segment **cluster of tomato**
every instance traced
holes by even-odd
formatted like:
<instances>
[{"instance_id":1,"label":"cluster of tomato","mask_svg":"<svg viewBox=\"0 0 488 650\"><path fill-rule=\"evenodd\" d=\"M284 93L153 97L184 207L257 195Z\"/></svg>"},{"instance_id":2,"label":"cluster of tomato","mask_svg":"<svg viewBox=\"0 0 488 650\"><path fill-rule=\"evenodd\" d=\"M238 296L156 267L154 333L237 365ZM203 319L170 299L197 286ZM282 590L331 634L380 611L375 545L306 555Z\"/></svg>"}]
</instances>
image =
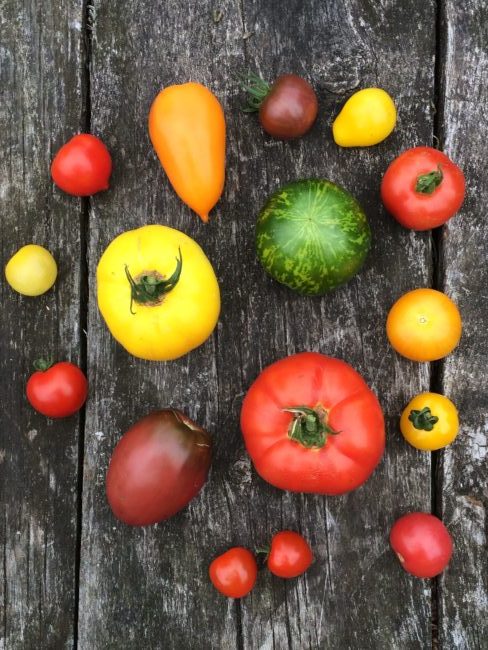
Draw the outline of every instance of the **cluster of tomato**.
<instances>
[{"instance_id":1,"label":"cluster of tomato","mask_svg":"<svg viewBox=\"0 0 488 650\"><path fill-rule=\"evenodd\" d=\"M271 484L285 490L333 495L353 490L366 481L382 457L385 443L384 418L378 400L359 374L345 362L315 353L302 353L285 358L266 368L249 389L242 406L241 427L248 452L258 473ZM220 311L220 293L215 273L199 245L183 233L165 226L151 225L118 236L104 252L97 268L98 306L112 334L132 355L151 360L167 360L179 357L206 341L215 327ZM115 515L129 525L149 525L171 517L196 496L206 480L211 460L212 436L176 409L165 409L146 416L124 434L113 452L107 475L107 498ZM222 193L225 174L225 118L217 98L201 84L190 83L161 90L149 114L149 133L159 159L179 197L205 221ZM423 231L441 225L459 209L464 197L464 178L459 168L440 152L426 146L404 152L390 165L383 178L381 192L386 208L406 227ZM419 288L401 297L389 312L386 328L391 345L401 354L417 362L440 359L455 348L461 336L461 319L454 303L443 292ZM318 113L317 97L309 83L295 75L283 75L271 86L252 76L244 83L251 96L249 110L258 110L262 127L275 138L298 138L310 129ZM432 577L444 569L452 553L452 540L441 521L429 513L410 513L397 521L391 531L390 542L405 569L418 577ZM355 93L345 104L332 126L335 143L347 147L374 145L386 138L396 125L396 109L392 98L381 88L368 88ZM58 187L75 196L87 196L107 188L113 162L104 144L93 135L76 135L56 155L50 172ZM49 417L66 417L78 411L87 399L87 377L73 364L40 362L27 384L27 396L34 408ZM399 422L404 436L415 448L426 450L438 449L452 442L458 431L457 411L447 397L425 392L411 400ZM19 250L6 265L6 278L13 288L26 295L39 295L55 284L57 265L48 251L32 244ZM209 570L213 585L231 598L247 594L256 581L257 565L252 552L237 546L214 560ZM280 577L294 577L306 570L314 558L306 541L295 531L282 531L274 536L266 559L269 570Z\"/></svg>"}]
</instances>

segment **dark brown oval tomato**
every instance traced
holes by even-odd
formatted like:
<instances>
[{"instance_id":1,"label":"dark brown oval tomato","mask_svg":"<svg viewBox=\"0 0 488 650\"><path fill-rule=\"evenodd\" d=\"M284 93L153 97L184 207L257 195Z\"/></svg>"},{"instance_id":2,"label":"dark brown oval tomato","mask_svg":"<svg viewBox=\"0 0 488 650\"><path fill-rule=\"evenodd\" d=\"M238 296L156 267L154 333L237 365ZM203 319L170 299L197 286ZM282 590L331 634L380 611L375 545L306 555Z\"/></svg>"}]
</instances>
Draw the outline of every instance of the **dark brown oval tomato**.
<instances>
[{"instance_id":1,"label":"dark brown oval tomato","mask_svg":"<svg viewBox=\"0 0 488 650\"><path fill-rule=\"evenodd\" d=\"M335 495L355 489L367 480L380 460L384 450L385 438L383 413L376 397L359 374L353 368L343 361L312 352L303 352L280 360L263 370L249 390L243 402L241 414L241 426L247 450L259 475L273 485L284 490Z\"/></svg>"},{"instance_id":2,"label":"dark brown oval tomato","mask_svg":"<svg viewBox=\"0 0 488 650\"><path fill-rule=\"evenodd\" d=\"M318 110L318 102L316 94L309 82L297 75L291 74L287 74L279 76L271 86L255 75L248 75L247 84L243 87L250 93L249 111L258 110L260 123L265 131L274 138L286 140L300 137L309 131L316 119Z\"/></svg>"},{"instance_id":3,"label":"dark brown oval tomato","mask_svg":"<svg viewBox=\"0 0 488 650\"><path fill-rule=\"evenodd\" d=\"M115 516L126 524L143 526L160 522L174 515L188 504L198 493L206 481L211 461L212 442L210 434L200 427L178 410L164 409L150 414L139 421L124 434L116 446L111 458L106 480L106 490L108 501Z\"/></svg>"},{"instance_id":4,"label":"dark brown oval tomato","mask_svg":"<svg viewBox=\"0 0 488 650\"><path fill-rule=\"evenodd\" d=\"M211 581L217 590L226 596L232 598L241 598L247 595L253 588L257 578L257 565L255 557L248 549L241 547L233 547L213 560L209 568L209 576Z\"/></svg>"},{"instance_id":5,"label":"dark brown oval tomato","mask_svg":"<svg viewBox=\"0 0 488 650\"><path fill-rule=\"evenodd\" d=\"M88 383L86 377L80 368L71 362L60 362L52 365L41 360L34 365L37 369L28 380L26 387L26 396L33 408L44 415L51 418L61 418L70 416L80 410L86 400L88 392Z\"/></svg>"},{"instance_id":6,"label":"dark brown oval tomato","mask_svg":"<svg viewBox=\"0 0 488 650\"><path fill-rule=\"evenodd\" d=\"M76 196L90 196L100 191L108 189L112 166L112 160L106 145L98 138L90 134L78 134L61 147L54 159L51 166L52 179L58 187L67 193Z\"/></svg>"},{"instance_id":7,"label":"dark brown oval tomato","mask_svg":"<svg viewBox=\"0 0 488 650\"><path fill-rule=\"evenodd\" d=\"M428 230L442 225L456 213L463 203L465 192L465 181L463 173L445 154L433 148L424 146L410 149L404 152L391 163L382 179L381 194L384 205L400 224L414 230Z\"/></svg>"},{"instance_id":8,"label":"dark brown oval tomato","mask_svg":"<svg viewBox=\"0 0 488 650\"><path fill-rule=\"evenodd\" d=\"M417 577L424 578L431 578L441 573L447 566L451 558L453 550L452 538L441 520L429 513L419 512L414 512L403 516L395 522L390 533L390 544L405 571Z\"/></svg>"},{"instance_id":9,"label":"dark brown oval tomato","mask_svg":"<svg viewBox=\"0 0 488 650\"><path fill-rule=\"evenodd\" d=\"M309 567L313 560L313 555L309 545L302 535L293 531L282 531L275 534L272 540L267 562L268 569L275 575L282 578L294 578L304 573Z\"/></svg>"}]
</instances>

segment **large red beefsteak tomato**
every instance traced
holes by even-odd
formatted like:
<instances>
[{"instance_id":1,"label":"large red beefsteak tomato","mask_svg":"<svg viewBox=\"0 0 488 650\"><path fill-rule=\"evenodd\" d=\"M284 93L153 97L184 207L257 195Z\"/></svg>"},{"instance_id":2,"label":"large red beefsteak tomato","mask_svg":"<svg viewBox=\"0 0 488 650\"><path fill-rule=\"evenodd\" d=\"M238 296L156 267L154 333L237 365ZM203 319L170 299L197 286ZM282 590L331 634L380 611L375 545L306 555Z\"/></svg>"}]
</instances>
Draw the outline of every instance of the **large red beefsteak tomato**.
<instances>
[{"instance_id":1,"label":"large red beefsteak tomato","mask_svg":"<svg viewBox=\"0 0 488 650\"><path fill-rule=\"evenodd\" d=\"M241 415L241 426L247 449L260 476L273 485L285 490L333 495L341 494L357 488L369 478L382 456L385 442L384 420L382 410L376 397L359 374L345 362L317 353L306 352L287 357L266 368L251 386L244 400Z\"/></svg>"}]
</instances>

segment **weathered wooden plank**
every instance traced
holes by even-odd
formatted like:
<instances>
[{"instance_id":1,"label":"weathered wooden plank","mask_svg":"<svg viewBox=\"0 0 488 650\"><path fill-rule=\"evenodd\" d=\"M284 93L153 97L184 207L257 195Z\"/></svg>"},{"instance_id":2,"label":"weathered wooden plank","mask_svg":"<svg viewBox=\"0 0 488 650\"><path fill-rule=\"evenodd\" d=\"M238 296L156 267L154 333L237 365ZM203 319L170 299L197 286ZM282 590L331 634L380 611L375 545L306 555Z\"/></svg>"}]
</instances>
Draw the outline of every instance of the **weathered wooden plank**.
<instances>
[{"instance_id":1,"label":"weathered wooden plank","mask_svg":"<svg viewBox=\"0 0 488 650\"><path fill-rule=\"evenodd\" d=\"M222 288L222 317L215 337L202 348L176 363L156 364L132 359L111 339L98 314L93 290L89 310L89 370L98 399L87 406L79 635L81 647L216 648L240 647L353 648L417 647L429 643L430 587L403 575L387 548L388 529L395 517L410 508L430 509L430 462L428 456L415 453L400 440L397 430L398 411L412 394L428 386L428 368L400 360L387 345L383 326L389 306L402 291L429 283L431 271L429 236L402 231L379 207L378 180L388 161L409 145L432 141L434 3L381 3L287 3L286 14L280 2L219 3L222 19L213 22L214 3L142 2L124 6L95 2L92 81L92 125L114 151L115 169L111 192L93 199L89 248L91 287L98 258L109 241L122 230L153 222L169 223L196 237L216 266ZM240 437L238 418L242 396L263 365L299 349L315 349L347 359L361 371L379 393L388 415L390 436L386 458L369 484L351 496L334 499L285 494L265 485L252 471ZM255 259L253 233L256 214L268 194L287 179L325 175L349 188L366 207L375 235L374 250L363 273L347 287L323 299L308 300L294 295L267 278ZM129 529L112 519L104 494L104 479L110 453L121 432L145 412L168 403L179 406L216 434L216 451L210 483L188 510L164 524L143 530ZM159 87L192 78L208 84L223 102L228 122L228 170L225 194L209 226L204 226L175 198L146 137L146 114ZM219 597L207 583L207 566L212 557L232 544L261 545L281 526L302 529L316 548L317 562L306 577L286 584L263 574L252 596L237 604ZM321 115L312 133L300 142L285 145L263 136L256 121L239 111L242 99L233 76L249 65L270 78L289 69L309 76L320 93ZM375 83L387 88L399 102L400 124L389 141L369 151L341 151L330 141L330 119L353 88ZM412 20L425 28L411 34Z\"/></svg>"},{"instance_id":2,"label":"weathered wooden plank","mask_svg":"<svg viewBox=\"0 0 488 650\"><path fill-rule=\"evenodd\" d=\"M78 418L53 422L34 412L25 401L24 390L34 359L43 356L78 361L80 338L79 290L80 280L80 202L55 191L50 179L49 166L53 154L73 132L79 130L81 117L82 21L82 3L76 0L46 2L2 0L0 4L0 213L1 268L20 246L32 242L47 246L58 262L60 273L55 289L40 298L24 298L13 292L4 280L0 284L2 315L0 322L0 381L1 391L0 432L0 540L2 551L0 566L0 647L9 649L54 648L72 647L74 626L77 493Z\"/></svg>"},{"instance_id":3,"label":"weathered wooden plank","mask_svg":"<svg viewBox=\"0 0 488 650\"><path fill-rule=\"evenodd\" d=\"M321 175L346 186L365 206L373 229L374 248L363 272L351 284L320 300L305 300L277 287L254 267L247 226L241 230L242 246L248 256L243 269L253 268L254 295L267 297L256 306L256 298L244 296L246 313L255 315L249 319L248 343L229 364L230 368L243 360L249 382L261 366L287 353L310 348L344 358L361 371L380 396L388 420L388 443L384 461L368 484L353 494L338 498L281 495L253 477L250 496L260 543L281 526L301 529L317 549L317 562L304 578L287 584L268 576L242 605L244 648L262 647L291 648L388 648L427 647L430 643L430 585L412 580L402 572L388 548L388 530L395 518L409 509L430 510L430 458L405 446L398 432L398 417L402 407L414 393L429 386L428 367L400 359L388 346L384 332L386 314L393 301L406 290L430 284L431 262L428 235L405 232L384 211L378 198L379 179L389 161L407 146L431 143L435 27L434 2L386 2L288 3L285 15L279 2L243 2L243 30L254 35L247 41L247 63L270 78L289 70L307 75L319 92L321 108L319 119L311 134L295 145L276 143L261 135L257 126L248 123L239 129L246 158L253 163L241 163L242 188L240 201L255 213L267 193L286 180ZM330 127L333 117L354 88L378 85L393 94L399 109L399 124L391 139L369 150L339 150L332 141ZM279 333L279 347L272 347L262 333L273 327ZM412 23L423 27L412 32Z\"/></svg>"},{"instance_id":4,"label":"weathered wooden plank","mask_svg":"<svg viewBox=\"0 0 488 650\"><path fill-rule=\"evenodd\" d=\"M443 115L444 135L444 149L464 170L467 181L467 198L460 214L445 226L443 236L443 258L445 270L445 290L458 304L463 317L464 332L460 348L445 361L442 378L444 391L456 404L460 410L461 430L456 442L443 452L442 492L440 496L444 520L454 538L455 552L451 565L440 581L440 631L443 647L469 649L486 648L488 641L488 618L487 511L488 507L487 442L488 396L485 388L488 344L486 324L488 313L486 285L488 276L484 262L488 251L488 227L486 223L486 194L488 190L488 177L486 173L486 141L488 134L488 6L481 0L473 0L461 4L446 0L444 22L447 29L446 56L444 72L445 94Z\"/></svg>"},{"instance_id":5,"label":"weathered wooden plank","mask_svg":"<svg viewBox=\"0 0 488 650\"><path fill-rule=\"evenodd\" d=\"M240 436L236 423L227 413L229 392L234 400L233 383L220 394L215 351L222 328L233 326L227 303L236 286L222 284L227 307L216 335L193 354L172 363L145 362L131 358L112 338L99 317L94 289L90 294L88 352L89 373L98 399L87 406L82 549L80 588L79 644L83 648L179 648L236 647L239 639L235 604L220 597L208 584L207 570L214 553L239 540L240 523L231 507L239 481L232 465L240 452ZM237 142L232 118L229 125L229 166L226 199L213 214L211 225L205 226L175 196L153 151L147 133L147 116L152 101L162 86L197 79L212 88L231 115L231 66L242 57L241 27L236 5L229 5L219 23L213 21L214 2L187 3L169 2L108 3L96 2L93 14L92 129L108 143L114 155L114 172L111 191L92 200L89 249L91 288L99 255L115 235L127 229L149 223L164 223L183 230L198 240L216 266L219 278L229 277L230 255L237 255L235 242L230 249L229 230L236 218L232 211L237 192ZM191 507L167 523L145 529L132 529L114 520L105 499L104 485L109 456L119 436L130 424L153 409L169 404L178 406L217 436L211 482Z\"/></svg>"}]
</instances>

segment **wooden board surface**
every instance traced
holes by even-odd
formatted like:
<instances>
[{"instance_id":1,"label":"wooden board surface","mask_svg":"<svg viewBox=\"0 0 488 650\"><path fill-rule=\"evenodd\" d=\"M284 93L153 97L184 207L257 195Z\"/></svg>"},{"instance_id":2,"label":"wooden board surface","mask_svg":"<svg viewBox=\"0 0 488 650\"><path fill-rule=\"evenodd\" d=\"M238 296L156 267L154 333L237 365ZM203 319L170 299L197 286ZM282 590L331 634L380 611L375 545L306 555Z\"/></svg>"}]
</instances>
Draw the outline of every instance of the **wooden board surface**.
<instances>
[{"instance_id":1,"label":"wooden board surface","mask_svg":"<svg viewBox=\"0 0 488 650\"><path fill-rule=\"evenodd\" d=\"M11 649L72 647L74 638L78 449L78 417L53 422L34 412L25 401L24 388L35 359L43 356L78 361L80 357L80 202L55 190L50 180L49 169L53 154L81 125L81 104L82 8L76 0L52 2L0 2L0 126L1 269L17 249L30 242L49 247L59 265L59 278L55 288L38 299L22 297L12 291L5 281L1 281L0 356L1 395L0 420L0 536L2 551L0 566L0 648Z\"/></svg>"},{"instance_id":2,"label":"wooden board surface","mask_svg":"<svg viewBox=\"0 0 488 650\"><path fill-rule=\"evenodd\" d=\"M486 389L488 338L486 324L488 316L486 259L488 251L488 230L485 198L488 191L488 177L486 173L486 145L488 118L488 6L483 2L468 2L462 5L452 0L446 2L444 19L447 29L444 75L445 83L445 97L443 109L443 137L445 151L464 169L467 179L467 198L460 215L446 226L443 241L444 290L457 302L463 316L464 332L460 348L444 362L443 389L460 409L461 431L455 444L445 450L440 479L440 501L444 520L455 540L456 549L450 570L440 579L440 636L445 648L486 648L488 644L488 569L487 565L488 507L488 395Z\"/></svg>"},{"instance_id":3,"label":"wooden board surface","mask_svg":"<svg viewBox=\"0 0 488 650\"><path fill-rule=\"evenodd\" d=\"M1 148L0 152L1 264L27 240L48 245L62 265L56 290L37 300L21 298L2 281L0 289L4 314L0 322L1 383L5 405L0 412L0 538L4 551L0 579L0 650L39 647L97 649L317 648L370 650L438 647L468 649L486 647L487 594L486 529L486 399L481 391L486 365L484 275L472 258L485 259L483 196L488 184L482 149L486 135L487 16L481 0L471 0L461 8L452 0L309 2L268 0L93 2L65 0L56 4L0 0ZM361 372L379 396L387 417L388 441L384 459L368 484L348 496L331 498L283 493L264 483L253 470L244 448L238 422L242 396L263 367L282 356L308 348L345 359ZM96 306L95 271L101 253L117 233L149 223L166 223L196 238L214 264L222 291L222 316L212 339L185 358L166 364L132 359L110 336ZM319 175L343 185L363 203L373 230L373 249L363 270L351 283L322 299L298 297L266 276L254 256L254 226L257 213L269 194L288 180ZM113 518L105 498L105 474L112 449L123 432L148 411L166 405L178 406L215 435L215 453L209 482L197 500L169 522L143 529L128 528ZM159 88L192 79L211 87L224 106L228 131L226 188L208 226L203 224L176 198L154 153L147 134L147 113ZM467 173L470 191L462 215L434 237L442 256L433 255L432 235L405 231L386 214L379 199L379 177L396 154L415 144L431 144L436 135ZM389 307L405 290L437 283L458 301L466 324L462 347L440 367L410 363L395 355L385 340L384 323ZM262 546L282 527L302 531L315 549L316 562L304 577L285 583L262 571L255 591L243 601L224 600L209 585L206 572L211 558L232 545ZM271 80L287 70L306 76L318 91L321 113L311 133L297 143L276 142L263 134L255 117L241 113L244 97L235 78L248 68ZM27 407L22 390L38 349L85 363L84 343L79 334L87 321L87 368L92 392L85 412L77 419L49 423ZM455 537L456 551L450 571L437 582L413 580L402 571L388 547L388 531L395 518L411 509L441 513ZM111 189L83 204L53 189L48 176L53 153L73 132L87 126L107 143L115 159ZM464 432L453 447L433 459L406 446L398 432L398 416L411 395L432 384L441 386L460 406ZM399 124L389 140L369 150L340 150L332 141L330 127L334 115L354 89L377 84L392 93L399 108ZM78 482L78 443L82 443L83 481ZM85 240L87 244L89 301L85 296ZM88 86L83 82L87 60L91 60Z\"/></svg>"}]
</instances>

